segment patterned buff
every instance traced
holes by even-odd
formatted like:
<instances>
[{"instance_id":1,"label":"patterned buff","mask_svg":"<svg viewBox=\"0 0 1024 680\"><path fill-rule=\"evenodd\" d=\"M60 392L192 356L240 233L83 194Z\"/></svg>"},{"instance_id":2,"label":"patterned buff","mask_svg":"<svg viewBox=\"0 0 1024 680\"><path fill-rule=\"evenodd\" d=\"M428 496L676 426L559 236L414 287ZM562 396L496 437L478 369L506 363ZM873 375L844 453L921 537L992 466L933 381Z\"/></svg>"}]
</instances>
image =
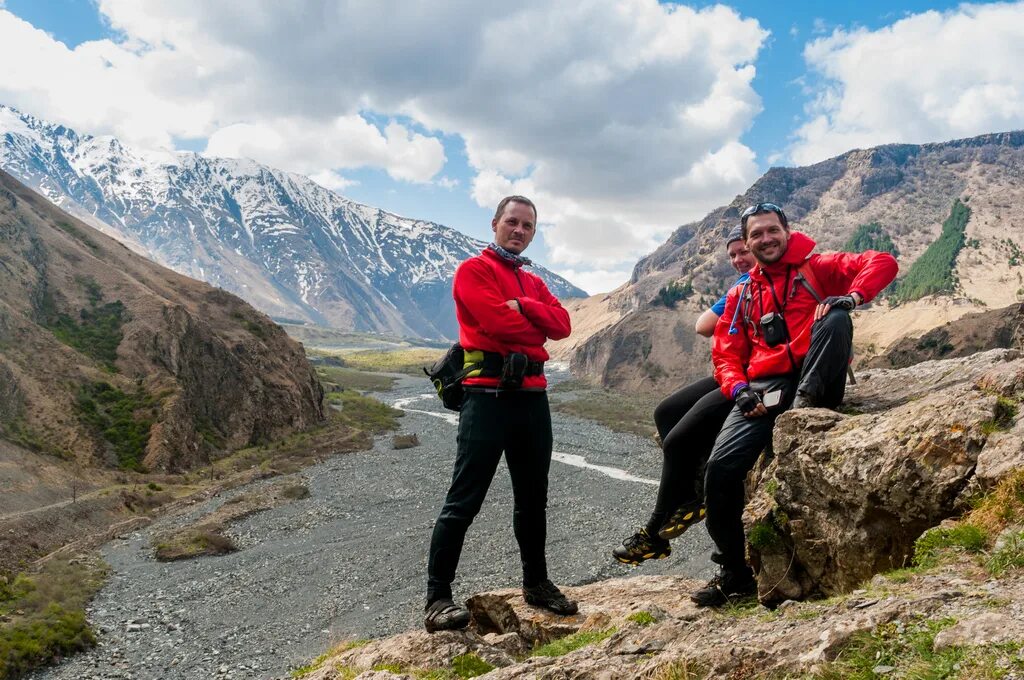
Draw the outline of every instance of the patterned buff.
<instances>
[{"instance_id":1,"label":"patterned buff","mask_svg":"<svg viewBox=\"0 0 1024 680\"><path fill-rule=\"evenodd\" d=\"M511 262L517 266L532 266L532 262L530 258L513 253L492 242L487 247L504 259Z\"/></svg>"}]
</instances>

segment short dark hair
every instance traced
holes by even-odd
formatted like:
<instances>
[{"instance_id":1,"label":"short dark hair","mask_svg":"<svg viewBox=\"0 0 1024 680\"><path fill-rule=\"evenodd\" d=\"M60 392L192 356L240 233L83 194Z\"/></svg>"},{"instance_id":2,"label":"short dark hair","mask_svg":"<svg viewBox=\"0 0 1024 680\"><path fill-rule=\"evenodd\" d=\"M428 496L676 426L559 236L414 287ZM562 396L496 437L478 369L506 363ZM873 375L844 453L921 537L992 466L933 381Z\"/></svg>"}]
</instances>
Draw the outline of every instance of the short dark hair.
<instances>
[{"instance_id":1,"label":"short dark hair","mask_svg":"<svg viewBox=\"0 0 1024 680\"><path fill-rule=\"evenodd\" d=\"M513 202L520 203L528 206L533 210L535 223L537 219L537 209L534 203L529 199L520 195L510 195L502 199L499 203L495 213L494 220L500 220L501 217L508 203Z\"/></svg>"},{"instance_id":2,"label":"short dark hair","mask_svg":"<svg viewBox=\"0 0 1024 680\"><path fill-rule=\"evenodd\" d=\"M789 230L788 220L782 208L773 203L767 202L762 202L750 206L741 213L741 227L743 240L746 240L748 236L747 229L747 224L749 217L757 215L772 213L777 215L783 228Z\"/></svg>"}]
</instances>

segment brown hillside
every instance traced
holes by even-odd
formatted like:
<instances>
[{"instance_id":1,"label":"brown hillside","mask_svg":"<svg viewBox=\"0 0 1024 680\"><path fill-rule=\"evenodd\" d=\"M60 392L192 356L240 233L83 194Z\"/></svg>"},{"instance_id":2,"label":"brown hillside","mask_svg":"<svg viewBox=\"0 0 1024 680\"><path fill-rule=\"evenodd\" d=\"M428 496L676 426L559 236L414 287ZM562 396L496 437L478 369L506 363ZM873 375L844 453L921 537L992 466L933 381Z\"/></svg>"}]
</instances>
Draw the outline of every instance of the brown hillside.
<instances>
[{"instance_id":1,"label":"brown hillside","mask_svg":"<svg viewBox=\"0 0 1024 680\"><path fill-rule=\"evenodd\" d=\"M793 227L816 239L819 252L841 249L861 225L878 222L899 249L901 272L905 274L924 250L936 239L955 199L962 199L972 211L964 233L967 244L958 255L953 272L956 286L952 294L902 304L893 309L883 304L857 314L871 316L870 323L856 322L858 356L879 352L908 333L918 335L963 315L1018 302L1024 294L1024 233L1013 224L1024 178L1024 131L925 145L891 145L853 152L804 168L772 168L741 196L697 222L681 226L663 245L636 265L630 284L613 292L601 308L619 310L622 315L599 330L582 318L589 308L581 305L573 326L591 329L589 337L576 337L571 362L573 373L608 386L624 389L667 389L708 373L708 342L693 343L690 330L697 315L736 278L725 259L723 238L746 205L769 200L784 207ZM693 294L668 309L659 300L659 292L672 284L692 283ZM607 362L622 368L610 371Z\"/></svg>"},{"instance_id":2,"label":"brown hillside","mask_svg":"<svg viewBox=\"0 0 1024 680\"><path fill-rule=\"evenodd\" d=\"M0 171L0 429L6 439L23 447L89 465L175 471L209 460L225 450L275 438L322 422L322 389L300 346L267 318L236 297L156 265L48 203L8 175Z\"/></svg>"}]
</instances>

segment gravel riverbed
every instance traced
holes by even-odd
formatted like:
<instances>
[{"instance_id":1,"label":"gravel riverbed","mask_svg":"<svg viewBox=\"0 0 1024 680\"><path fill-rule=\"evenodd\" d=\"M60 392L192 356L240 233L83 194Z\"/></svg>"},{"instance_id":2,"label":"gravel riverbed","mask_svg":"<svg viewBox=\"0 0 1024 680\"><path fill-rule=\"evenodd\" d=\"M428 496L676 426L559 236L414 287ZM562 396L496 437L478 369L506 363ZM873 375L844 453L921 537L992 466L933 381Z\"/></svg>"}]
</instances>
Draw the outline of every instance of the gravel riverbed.
<instances>
[{"instance_id":1,"label":"gravel riverbed","mask_svg":"<svg viewBox=\"0 0 1024 680\"><path fill-rule=\"evenodd\" d=\"M113 569L109 580L89 608L89 618L100 632L97 648L30 676L38 680L123 679L282 678L340 640L379 637L421 626L426 559L431 530L451 478L457 415L443 410L424 379L401 376L392 391L376 396L405 410L398 432L418 434L421 445L393 451L390 434L378 438L372 450L335 456L294 476L307 482L311 497L245 518L228 530L242 549L229 555L168 563L155 561L150 542L152 534L190 521L264 482L231 491L197 506L188 515L161 519L146 529L104 546L101 553ZM669 573L702 578L711 574L710 541L701 524L673 543L673 556L634 569L611 560L610 550L646 520L654 501L661 455L653 440L614 432L591 422L553 412L555 461L550 472L547 551L551 578L561 585L576 585L623 575ZM512 526L512 493L507 469L501 464L484 507L467 536L455 591L457 599L479 591L518 585L521 572Z\"/></svg>"}]
</instances>

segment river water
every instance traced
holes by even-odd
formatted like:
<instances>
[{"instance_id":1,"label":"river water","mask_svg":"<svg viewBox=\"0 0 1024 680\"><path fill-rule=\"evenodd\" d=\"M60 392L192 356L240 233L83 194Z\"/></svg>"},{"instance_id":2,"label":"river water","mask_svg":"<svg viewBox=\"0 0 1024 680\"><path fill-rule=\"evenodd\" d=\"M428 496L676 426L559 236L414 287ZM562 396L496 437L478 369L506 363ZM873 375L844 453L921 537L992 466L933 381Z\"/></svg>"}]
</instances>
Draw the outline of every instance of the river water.
<instances>
[{"instance_id":1,"label":"river water","mask_svg":"<svg viewBox=\"0 0 1024 680\"><path fill-rule=\"evenodd\" d=\"M186 516L158 520L151 527L105 545L101 552L112 568L111 577L89 608L89 618L100 631L98 647L31 677L42 679L111 679L279 678L340 640L378 637L421 626L427 552L431 530L451 478L458 415L444 410L424 378L399 377L392 391L374 396L405 410L398 432L418 434L420 447L392 450L390 434L378 438L372 450L336 456L296 474L307 482L311 497L246 518L229 529L241 549L229 555L161 564L152 557L151 534L191 521L253 486L237 489L202 504ZM609 551L646 520L654 501L661 455L653 440L612 431L589 421L553 412L554 456L550 474L547 548L550 578L565 586L620 576L669 573L701 578L711 574L710 543L702 523L674 542L672 557L633 568L612 561ZM512 494L507 468L501 463L483 510L469 530L455 588L456 599L476 592L518 585L521 572L512 527ZM566 378L564 373L555 371L552 382Z\"/></svg>"}]
</instances>

